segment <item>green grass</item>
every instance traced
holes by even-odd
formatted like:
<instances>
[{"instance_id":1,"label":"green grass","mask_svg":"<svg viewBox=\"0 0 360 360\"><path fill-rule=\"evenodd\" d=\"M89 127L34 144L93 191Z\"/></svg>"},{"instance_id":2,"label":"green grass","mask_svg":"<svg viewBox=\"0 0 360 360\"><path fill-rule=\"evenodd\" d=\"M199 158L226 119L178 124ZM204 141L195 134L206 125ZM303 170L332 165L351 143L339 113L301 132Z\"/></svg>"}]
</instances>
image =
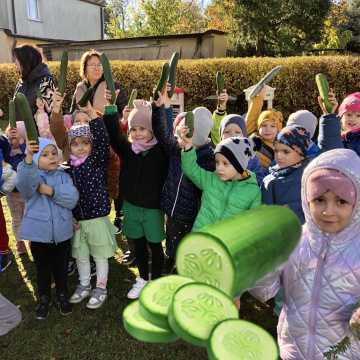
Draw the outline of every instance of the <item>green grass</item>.
<instances>
[{"instance_id":1,"label":"green grass","mask_svg":"<svg viewBox=\"0 0 360 360\"><path fill-rule=\"evenodd\" d=\"M45 321L37 321L34 316L34 309L36 304L34 291L36 282L34 265L31 257L26 255L18 258L15 249L14 238L12 234L9 212L5 201L3 201L11 247L14 251L16 262L4 272L0 274L0 292L20 307L24 319L19 326L7 335L0 338L0 360L115 360L119 359L130 360L172 360L207 359L206 351L180 341L170 344L158 345L141 343L130 337L123 328L121 315L124 308L128 303L126 294L135 278L135 269L130 269L120 264L120 250L115 259L110 260L109 287L109 298L102 308L95 310L87 310L84 304L75 305L72 314L66 317L59 315L56 309L52 308L50 315ZM275 335L276 318L272 314L271 306L261 304L247 294L242 301L241 317L259 324ZM77 279L74 275L69 282L70 292L75 288Z\"/></svg>"}]
</instances>

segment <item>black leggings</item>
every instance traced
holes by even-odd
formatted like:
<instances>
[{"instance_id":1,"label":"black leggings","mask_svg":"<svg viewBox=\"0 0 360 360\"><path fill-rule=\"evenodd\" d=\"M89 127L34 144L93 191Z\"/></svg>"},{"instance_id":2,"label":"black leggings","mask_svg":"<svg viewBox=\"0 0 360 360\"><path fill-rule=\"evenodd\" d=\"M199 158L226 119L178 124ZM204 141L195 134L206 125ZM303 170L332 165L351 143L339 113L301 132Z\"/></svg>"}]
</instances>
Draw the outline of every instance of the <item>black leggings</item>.
<instances>
[{"instance_id":1,"label":"black leggings","mask_svg":"<svg viewBox=\"0 0 360 360\"><path fill-rule=\"evenodd\" d=\"M162 245L161 243L151 243L144 237L136 239L132 239L135 246L136 261L139 271L141 277L145 280L149 280L149 253L148 248L150 248L151 252L152 265L151 268L151 279L155 279L160 277L162 273L164 261L164 255Z\"/></svg>"}]
</instances>

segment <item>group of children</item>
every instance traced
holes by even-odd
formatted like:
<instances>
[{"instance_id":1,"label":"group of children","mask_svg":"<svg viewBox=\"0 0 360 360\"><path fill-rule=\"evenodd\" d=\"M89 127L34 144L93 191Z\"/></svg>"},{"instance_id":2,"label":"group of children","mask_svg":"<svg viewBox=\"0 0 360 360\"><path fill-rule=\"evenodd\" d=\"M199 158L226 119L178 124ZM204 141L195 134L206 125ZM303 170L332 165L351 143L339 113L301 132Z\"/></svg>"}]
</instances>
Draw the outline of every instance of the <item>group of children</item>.
<instances>
[{"instance_id":1,"label":"group of children","mask_svg":"<svg viewBox=\"0 0 360 360\"><path fill-rule=\"evenodd\" d=\"M193 110L194 128L187 127L184 112L174 120L166 87L154 101L134 100L134 108L125 107L120 115L110 106L105 106L101 115L90 103L74 112L69 129L64 124L61 95L56 92L53 98L53 108L48 128L39 126L39 143L27 142L20 123L16 129L9 128L1 146L3 160L3 185L10 183L5 173L8 163L16 173L16 192L5 190L12 216L19 252L23 251L21 240L29 240L37 271L38 305L35 313L39 320L47 317L51 303L51 279L53 275L56 286L55 304L63 315L71 313L71 305L90 297L86 306L91 309L99 308L107 298L108 259L116 252L115 229L108 217L111 209L106 179L110 147L121 158L120 189L123 199L123 234L134 247L139 275L126 297L136 300L147 282L175 269L176 249L182 238L189 232L264 204L282 205L291 208L305 226L299 246L283 269L267 276L251 291L262 300L273 298L281 287L284 294L279 326L279 345L283 359L320 359L324 351L348 334L348 325L353 307L360 299L359 213L360 189L360 93L352 94L344 100L336 115L337 103L334 94L329 95L334 110L328 115L320 98L319 102L324 114L320 119L318 142L313 139L318 123L316 116L307 110L300 110L290 115L284 128L282 113L273 109L262 111L265 90L252 100L246 116L226 113L227 92L219 94L219 105L213 114L203 106ZM76 259L80 283L70 297L67 288L67 264L70 255ZM360 352L360 346L357 339L348 350L346 359L355 359ZM96 264L96 286L91 290L90 277L90 256ZM166 257L161 243L166 238ZM112 96L106 90L104 97L108 99ZM58 167L64 159L67 164Z\"/></svg>"}]
</instances>

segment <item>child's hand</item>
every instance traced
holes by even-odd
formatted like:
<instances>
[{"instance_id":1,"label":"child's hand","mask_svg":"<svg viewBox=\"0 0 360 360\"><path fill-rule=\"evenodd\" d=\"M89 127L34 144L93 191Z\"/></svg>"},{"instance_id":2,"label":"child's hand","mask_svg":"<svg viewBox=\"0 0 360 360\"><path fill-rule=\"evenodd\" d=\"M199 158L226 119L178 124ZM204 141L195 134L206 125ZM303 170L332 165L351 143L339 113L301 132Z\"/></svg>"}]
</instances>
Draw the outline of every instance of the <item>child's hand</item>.
<instances>
[{"instance_id":1,"label":"child's hand","mask_svg":"<svg viewBox=\"0 0 360 360\"><path fill-rule=\"evenodd\" d=\"M105 98L107 102L108 106L111 103L112 95L111 91L107 89L105 89ZM118 90L115 90L116 97L115 98L115 102L116 104L116 100L120 92L120 89L116 89Z\"/></svg>"},{"instance_id":2,"label":"child's hand","mask_svg":"<svg viewBox=\"0 0 360 360\"><path fill-rule=\"evenodd\" d=\"M359 339L360 339L360 308L357 308L353 313L349 323L351 331L356 338Z\"/></svg>"},{"instance_id":3,"label":"child's hand","mask_svg":"<svg viewBox=\"0 0 360 360\"><path fill-rule=\"evenodd\" d=\"M39 193L50 197L53 196L54 192L53 188L50 186L46 184L40 184L38 188L38 191Z\"/></svg>"},{"instance_id":4,"label":"child's hand","mask_svg":"<svg viewBox=\"0 0 360 360\"><path fill-rule=\"evenodd\" d=\"M58 114L61 112L62 104L66 95L65 93L64 96L61 96L61 93L60 93L57 88L53 95L52 102L52 111L57 114Z\"/></svg>"},{"instance_id":5,"label":"child's hand","mask_svg":"<svg viewBox=\"0 0 360 360\"><path fill-rule=\"evenodd\" d=\"M124 123L127 123L129 115L132 110L130 107L126 106L125 106L122 113L123 116L122 119Z\"/></svg>"},{"instance_id":6,"label":"child's hand","mask_svg":"<svg viewBox=\"0 0 360 360\"><path fill-rule=\"evenodd\" d=\"M238 310L240 310L241 303L240 298L241 297L237 297L234 299L234 303Z\"/></svg>"},{"instance_id":7,"label":"child's hand","mask_svg":"<svg viewBox=\"0 0 360 360\"><path fill-rule=\"evenodd\" d=\"M18 131L17 128L10 128L8 131L8 136L9 140L17 139L18 135Z\"/></svg>"},{"instance_id":8,"label":"child's hand","mask_svg":"<svg viewBox=\"0 0 360 360\"><path fill-rule=\"evenodd\" d=\"M73 225L74 231L76 231L80 230L80 224L78 222L74 222Z\"/></svg>"},{"instance_id":9,"label":"child's hand","mask_svg":"<svg viewBox=\"0 0 360 360\"><path fill-rule=\"evenodd\" d=\"M221 110L225 111L226 110L226 106L229 98L229 96L226 89L224 89L222 93L218 94L217 93L218 99L218 109Z\"/></svg>"},{"instance_id":10,"label":"child's hand","mask_svg":"<svg viewBox=\"0 0 360 360\"><path fill-rule=\"evenodd\" d=\"M181 140L179 143L179 145L183 148L181 149L187 150L191 148L193 146L192 141L192 137L190 138L187 136L189 132L189 128L188 127L184 125L185 126L180 126L180 127L177 132L179 137Z\"/></svg>"},{"instance_id":11,"label":"child's hand","mask_svg":"<svg viewBox=\"0 0 360 360\"><path fill-rule=\"evenodd\" d=\"M171 85L168 81L167 84L162 93L164 102L164 107L166 108L170 108L171 104L171 100L168 95L168 92L171 91Z\"/></svg>"},{"instance_id":12,"label":"child's hand","mask_svg":"<svg viewBox=\"0 0 360 360\"><path fill-rule=\"evenodd\" d=\"M154 103L156 107L160 107L165 104L166 99L164 98L168 97L167 92L165 87L165 91L162 92L164 93L158 92L159 96L157 100L153 100L153 104ZM166 96L165 94L166 92Z\"/></svg>"},{"instance_id":13,"label":"child's hand","mask_svg":"<svg viewBox=\"0 0 360 360\"><path fill-rule=\"evenodd\" d=\"M270 87L271 86L265 85L257 96L261 97L264 100L268 91L269 91Z\"/></svg>"},{"instance_id":14,"label":"child's hand","mask_svg":"<svg viewBox=\"0 0 360 360\"><path fill-rule=\"evenodd\" d=\"M332 105L332 109L331 113L335 113L336 112L339 105L335 95L335 93L333 89L330 89L328 96L329 96L329 100ZM328 114L329 113L326 109L323 99L319 96L318 97L318 102L321 109L324 115Z\"/></svg>"},{"instance_id":15,"label":"child's hand","mask_svg":"<svg viewBox=\"0 0 360 360\"><path fill-rule=\"evenodd\" d=\"M3 117L4 114L1 108L0 110L0 118Z\"/></svg>"},{"instance_id":16,"label":"child's hand","mask_svg":"<svg viewBox=\"0 0 360 360\"><path fill-rule=\"evenodd\" d=\"M89 101L88 101L87 105L83 107L79 107L80 110L85 113L89 116L91 120L98 118L99 116L98 114Z\"/></svg>"},{"instance_id":17,"label":"child's hand","mask_svg":"<svg viewBox=\"0 0 360 360\"><path fill-rule=\"evenodd\" d=\"M28 164L32 164L33 154L38 152L39 150L39 145L35 142L37 141L27 141L26 146L27 153L25 158L25 162Z\"/></svg>"}]
</instances>

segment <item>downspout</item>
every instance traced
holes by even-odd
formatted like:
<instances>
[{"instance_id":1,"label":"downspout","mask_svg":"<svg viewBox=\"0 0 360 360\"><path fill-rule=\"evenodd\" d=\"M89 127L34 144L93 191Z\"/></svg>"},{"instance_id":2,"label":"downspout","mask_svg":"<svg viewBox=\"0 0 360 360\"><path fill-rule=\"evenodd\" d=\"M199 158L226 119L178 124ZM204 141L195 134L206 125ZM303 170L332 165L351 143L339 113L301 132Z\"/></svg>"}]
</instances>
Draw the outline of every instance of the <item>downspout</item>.
<instances>
[{"instance_id":1,"label":"downspout","mask_svg":"<svg viewBox=\"0 0 360 360\"><path fill-rule=\"evenodd\" d=\"M101 27L101 40L104 40L104 12L102 7L100 7L100 11Z\"/></svg>"},{"instance_id":2,"label":"downspout","mask_svg":"<svg viewBox=\"0 0 360 360\"><path fill-rule=\"evenodd\" d=\"M13 27L13 33L16 34L17 34L16 15L15 17L15 0L13 0L11 1L12 11Z\"/></svg>"}]
</instances>

